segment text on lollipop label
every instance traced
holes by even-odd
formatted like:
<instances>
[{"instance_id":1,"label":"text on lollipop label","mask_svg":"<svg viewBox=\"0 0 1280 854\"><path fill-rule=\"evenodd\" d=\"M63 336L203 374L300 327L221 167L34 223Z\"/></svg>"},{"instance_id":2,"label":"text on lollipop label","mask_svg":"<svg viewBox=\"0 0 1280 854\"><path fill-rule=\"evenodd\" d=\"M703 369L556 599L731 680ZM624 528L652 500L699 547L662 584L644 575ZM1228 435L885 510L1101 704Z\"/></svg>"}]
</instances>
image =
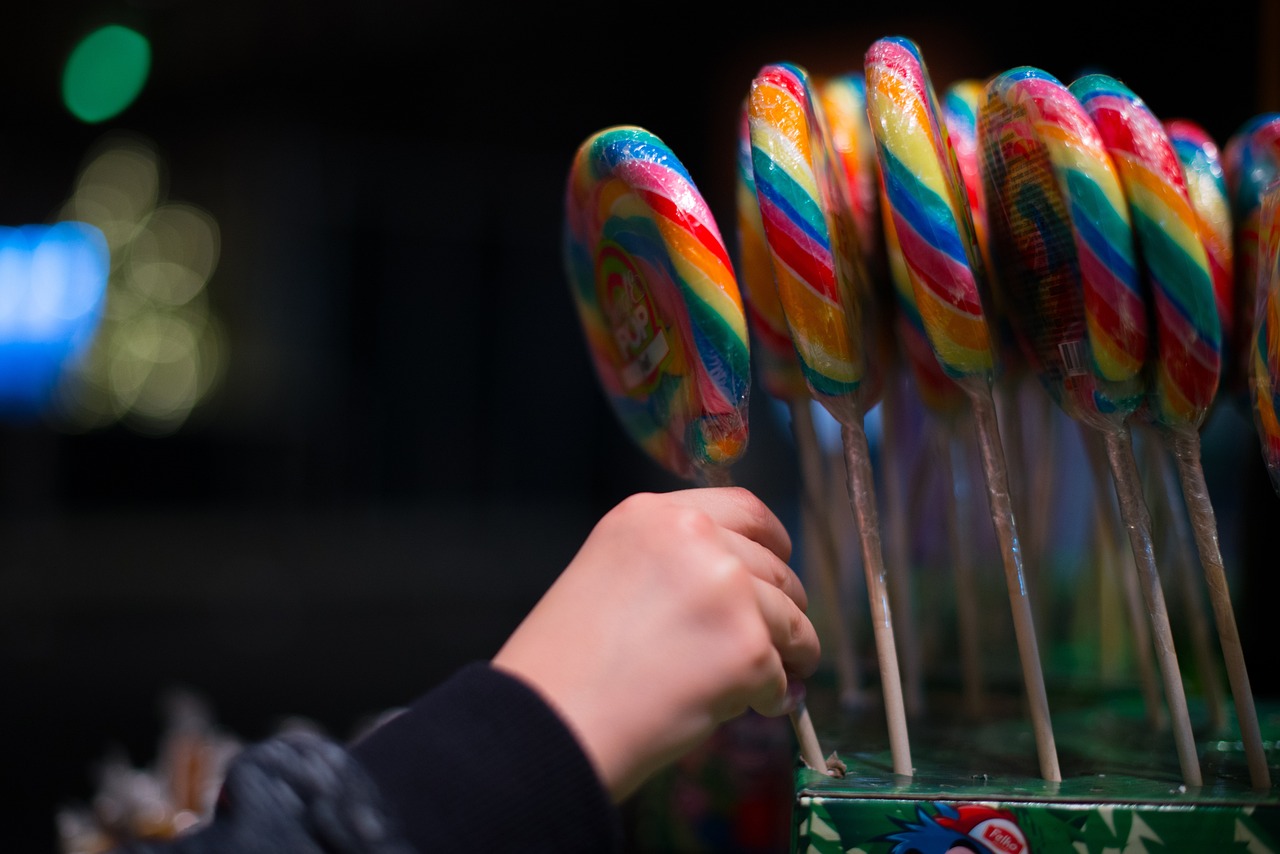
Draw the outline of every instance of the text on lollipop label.
<instances>
[{"instance_id":1,"label":"text on lollipop label","mask_svg":"<svg viewBox=\"0 0 1280 854\"><path fill-rule=\"evenodd\" d=\"M671 351L664 330L659 323L652 299L643 277L635 267L630 257L619 246L607 244L600 251L596 263L598 298L619 358L619 377L628 393L642 390L654 384L661 366Z\"/></svg>"}]
</instances>

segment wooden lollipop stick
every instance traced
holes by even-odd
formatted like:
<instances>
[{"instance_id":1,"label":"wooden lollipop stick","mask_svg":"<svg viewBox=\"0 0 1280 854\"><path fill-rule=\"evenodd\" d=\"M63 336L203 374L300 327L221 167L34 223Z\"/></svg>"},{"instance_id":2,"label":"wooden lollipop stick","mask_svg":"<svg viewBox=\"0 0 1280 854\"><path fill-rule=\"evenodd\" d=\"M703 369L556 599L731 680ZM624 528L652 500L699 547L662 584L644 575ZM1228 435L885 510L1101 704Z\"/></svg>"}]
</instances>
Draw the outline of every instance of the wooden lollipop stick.
<instances>
[{"instance_id":1,"label":"wooden lollipop stick","mask_svg":"<svg viewBox=\"0 0 1280 854\"><path fill-rule=\"evenodd\" d=\"M1043 673L1039 655L1033 616L1026 586L1003 449L1000 442L994 401L988 388L987 393L974 392L970 394L986 480L991 512L1002 554L1015 631L1042 775L1046 780L1057 782L1062 780L1050 717Z\"/></svg>"},{"instance_id":2,"label":"wooden lollipop stick","mask_svg":"<svg viewBox=\"0 0 1280 854\"><path fill-rule=\"evenodd\" d=\"M1175 739L1175 744L1184 780L1187 786L1198 787L1202 785L1202 778L1184 690L1151 540L1149 515L1141 490L1140 477L1134 457L1128 427L1122 426L1105 432L1106 448L1121 514L1127 527L1152 628L1156 657L1161 672Z\"/></svg>"},{"instance_id":3,"label":"wooden lollipop stick","mask_svg":"<svg viewBox=\"0 0 1280 854\"><path fill-rule=\"evenodd\" d=\"M1130 571L1126 565L1120 569L1120 578L1128 610L1134 655L1145 706L1147 725L1157 732L1167 725L1162 710L1160 693L1152 651L1148 621L1143 612L1142 598L1137 571ZM1103 537L1109 545L1118 541L1120 537L1112 494L1105 487L1108 477L1106 449L1097 431L1079 422L1082 442L1092 472L1095 494L1095 517L1102 530Z\"/></svg>"},{"instance_id":4,"label":"wooden lollipop stick","mask_svg":"<svg viewBox=\"0 0 1280 854\"><path fill-rule=\"evenodd\" d=\"M815 729L806 704L802 700L797 708L791 712L789 716L799 744L801 758L805 765L814 771L824 774L829 774L830 770L817 737Z\"/></svg>"},{"instance_id":5,"label":"wooden lollipop stick","mask_svg":"<svg viewBox=\"0 0 1280 854\"><path fill-rule=\"evenodd\" d=\"M881 541L879 520L874 495L874 481L865 431L860 423L852 419L841 426L850 500L858 525L880 674L894 774L913 776L899 665L897 656Z\"/></svg>"},{"instance_id":6,"label":"wooden lollipop stick","mask_svg":"<svg viewBox=\"0 0 1280 854\"><path fill-rule=\"evenodd\" d=\"M1173 551L1177 579L1184 603L1184 612L1188 622L1193 655L1201 677L1210 730L1217 733L1224 725L1226 717L1218 669L1210 641L1202 594L1183 546L1192 541L1183 497L1178 485L1176 472L1169 462L1169 455L1163 443L1151 435L1144 446L1150 463L1148 468L1163 496L1163 519L1167 519L1172 529Z\"/></svg>"},{"instance_id":7,"label":"wooden lollipop stick","mask_svg":"<svg viewBox=\"0 0 1280 854\"><path fill-rule=\"evenodd\" d=\"M1197 430L1170 432L1167 442L1176 460L1209 592L1237 715L1253 788L1270 789L1270 776L1248 675L1246 668L1218 541L1216 521L1200 461L1200 439Z\"/></svg>"},{"instance_id":8,"label":"wooden lollipop stick","mask_svg":"<svg viewBox=\"0 0 1280 854\"><path fill-rule=\"evenodd\" d=\"M841 603L841 573L831 516L823 499L826 494L825 469L808 398L790 403L792 427L798 451L805 509L815 532L819 564L819 578L829 621L836 639L835 657L841 706L855 709L862 704L862 691L853 632Z\"/></svg>"},{"instance_id":9,"label":"wooden lollipop stick","mask_svg":"<svg viewBox=\"0 0 1280 854\"><path fill-rule=\"evenodd\" d=\"M789 716L799 745L802 760L810 769L823 773L830 773L807 706L802 700ZM727 467L705 467L698 473L703 486L712 487L725 487L735 485Z\"/></svg>"}]
</instances>

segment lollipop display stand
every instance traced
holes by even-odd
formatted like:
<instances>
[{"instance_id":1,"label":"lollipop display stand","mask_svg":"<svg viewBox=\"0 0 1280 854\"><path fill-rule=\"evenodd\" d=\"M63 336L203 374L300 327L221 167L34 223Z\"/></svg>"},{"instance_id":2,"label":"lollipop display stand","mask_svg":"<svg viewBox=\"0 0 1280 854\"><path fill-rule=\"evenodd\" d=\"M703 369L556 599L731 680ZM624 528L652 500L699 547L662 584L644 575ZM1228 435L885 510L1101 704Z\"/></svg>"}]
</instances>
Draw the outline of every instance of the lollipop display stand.
<instances>
[{"instance_id":1,"label":"lollipop display stand","mask_svg":"<svg viewBox=\"0 0 1280 854\"><path fill-rule=\"evenodd\" d=\"M746 451L749 378L790 412L802 484L802 539L816 555L811 615L824 615L831 668L812 675L792 735L752 715L722 728L723 742L679 765L636 801L642 850L779 850L785 835L793 854L1126 854L1130 852L1280 852L1280 796L1274 784L1280 701L1253 697L1201 457L1200 435L1223 377L1237 399L1246 372L1265 448L1280 448L1276 306L1280 301L1280 115L1249 121L1227 145L1218 169L1216 148L1184 123L1165 124L1121 81L1096 72L1067 85L1036 66L1018 66L984 81L961 80L938 99L916 42L891 35L871 44L862 71L829 79L788 61L761 66L738 110L737 253L722 242L709 209L675 156L643 128L614 127L580 148L567 193L566 264L602 385L631 436L668 470L705 486L728 484L727 469ZM829 479L816 458L811 405L838 423L854 536L841 543L843 509L822 498ZM916 455L936 476L915 480L909 471L909 395L932 430ZM841 556L860 556L868 614L852 613L841 586L858 582ZM991 526L964 523L981 505L968 484L985 484ZM791 801L752 781L785 778L791 771ZM1279 493L1280 453L1263 454ZM1080 431L1047 431L1054 411ZM1084 478L1080 495L1050 494ZM1238 210L1224 220L1228 187ZM1216 651L1203 607L1211 602ZM924 479L946 494L924 496Z\"/></svg>"},{"instance_id":2,"label":"lollipop display stand","mask_svg":"<svg viewBox=\"0 0 1280 854\"><path fill-rule=\"evenodd\" d=\"M845 717L838 732L820 732L823 743L834 748L848 769L842 778L819 775L800 767L795 776L791 850L797 854L856 851L887 854L965 851L1052 854L1072 852L1280 852L1280 796L1275 789L1253 790L1238 733L1233 727L1196 740L1204 782L1198 790L1185 787L1167 732L1152 732L1146 723L1143 699L1138 690L1083 692L1065 697L1051 688L1063 781L1050 783L1038 775L1032 738L1016 691L988 696L991 713L978 723L936 721L913 724L915 774L909 778L893 775L883 736L873 722ZM1280 733L1280 706L1259 706L1264 741L1273 746ZM815 681L810 686L811 708L820 723L841 720L819 696L823 686ZM930 705L945 708L945 692L934 693ZM961 693L956 689L952 709L961 709Z\"/></svg>"}]
</instances>

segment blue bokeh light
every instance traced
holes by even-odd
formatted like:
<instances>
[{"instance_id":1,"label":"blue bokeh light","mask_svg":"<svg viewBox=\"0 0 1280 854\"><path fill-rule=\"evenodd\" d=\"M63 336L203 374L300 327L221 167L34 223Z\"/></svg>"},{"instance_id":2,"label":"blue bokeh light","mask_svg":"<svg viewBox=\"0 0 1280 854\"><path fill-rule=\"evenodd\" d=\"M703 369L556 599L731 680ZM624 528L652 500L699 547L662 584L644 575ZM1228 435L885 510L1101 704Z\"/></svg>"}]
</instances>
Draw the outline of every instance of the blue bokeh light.
<instances>
[{"instance_id":1,"label":"blue bokeh light","mask_svg":"<svg viewBox=\"0 0 1280 854\"><path fill-rule=\"evenodd\" d=\"M81 222L65 221L49 225L0 226L0 417L12 420L28 419L41 413L67 368L85 353L99 324L104 309L110 261L106 239L98 228Z\"/></svg>"}]
</instances>

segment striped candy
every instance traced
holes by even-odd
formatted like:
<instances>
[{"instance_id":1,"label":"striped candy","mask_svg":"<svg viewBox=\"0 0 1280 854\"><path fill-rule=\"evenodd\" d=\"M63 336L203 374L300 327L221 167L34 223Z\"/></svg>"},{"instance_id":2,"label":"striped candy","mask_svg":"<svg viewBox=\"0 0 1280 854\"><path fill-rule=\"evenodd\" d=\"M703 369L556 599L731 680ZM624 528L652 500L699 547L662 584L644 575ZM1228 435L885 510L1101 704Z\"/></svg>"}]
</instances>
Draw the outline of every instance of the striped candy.
<instances>
[{"instance_id":1,"label":"striped candy","mask_svg":"<svg viewBox=\"0 0 1280 854\"><path fill-rule=\"evenodd\" d=\"M881 199L882 228L890 277L893 285L895 298L894 326L902 354L910 369L921 400L929 410L940 416L951 417L964 410L967 401L967 395L956 382L944 372L930 343L916 305L910 274L894 229L891 210L886 200Z\"/></svg>"},{"instance_id":2,"label":"striped candy","mask_svg":"<svg viewBox=\"0 0 1280 854\"><path fill-rule=\"evenodd\" d=\"M1234 323L1235 299L1233 224L1221 152L1215 141L1202 126L1193 121L1179 118L1165 121L1164 126L1181 164L1188 194L1199 221L1211 272L1223 341L1223 353L1236 351Z\"/></svg>"},{"instance_id":3,"label":"striped candy","mask_svg":"<svg viewBox=\"0 0 1280 854\"><path fill-rule=\"evenodd\" d=\"M817 109L806 70L789 63L765 65L752 81L748 104L753 173L764 232L773 261L775 281L791 337L810 391L842 425L852 423L871 406L874 384L865 355L858 298L856 233L824 124Z\"/></svg>"},{"instance_id":4,"label":"striped candy","mask_svg":"<svg viewBox=\"0 0 1280 854\"><path fill-rule=\"evenodd\" d=\"M712 214L682 163L660 139L638 126L617 126L594 133L577 150L568 175L565 203L564 258L570 284L596 372L610 402L630 436L658 462L677 475L691 479L711 467L726 466L743 454L748 436L749 349L744 308L728 253Z\"/></svg>"},{"instance_id":5,"label":"striped candy","mask_svg":"<svg viewBox=\"0 0 1280 854\"><path fill-rule=\"evenodd\" d=\"M1138 249L1154 309L1155 330L1154 374L1147 403L1157 424L1200 427L1217 391L1221 361L1221 331L1211 273L1197 215L1187 192L1181 163L1161 123L1137 95L1115 78L1102 74L1089 74L1073 82L1069 87L1093 120L1118 171L1129 207Z\"/></svg>"},{"instance_id":6,"label":"striped candy","mask_svg":"<svg viewBox=\"0 0 1280 854\"><path fill-rule=\"evenodd\" d=\"M877 145L877 157L896 236L911 279L916 308L943 371L955 379L980 378L989 383L994 372L994 356L979 290L982 269L972 219L929 78L916 45L903 37L887 37L874 42L867 52L864 65L870 122Z\"/></svg>"},{"instance_id":7,"label":"striped candy","mask_svg":"<svg viewBox=\"0 0 1280 854\"><path fill-rule=\"evenodd\" d=\"M809 393L791 337L774 278L773 260L766 242L753 172L748 106L745 100L740 113L737 166L736 201L738 247L738 276L745 302L749 327L754 335L757 373L767 393L787 403L809 397Z\"/></svg>"},{"instance_id":8,"label":"striped candy","mask_svg":"<svg viewBox=\"0 0 1280 854\"><path fill-rule=\"evenodd\" d=\"M1001 273L996 281L1026 357L1050 395L1072 415L1098 426L1130 415L1142 401L1145 385L1142 373L1148 350L1148 328L1128 206L1114 165L1093 122L1077 98L1051 74L1024 65L1007 71L990 80L979 116L979 134L993 258Z\"/></svg>"}]
</instances>

